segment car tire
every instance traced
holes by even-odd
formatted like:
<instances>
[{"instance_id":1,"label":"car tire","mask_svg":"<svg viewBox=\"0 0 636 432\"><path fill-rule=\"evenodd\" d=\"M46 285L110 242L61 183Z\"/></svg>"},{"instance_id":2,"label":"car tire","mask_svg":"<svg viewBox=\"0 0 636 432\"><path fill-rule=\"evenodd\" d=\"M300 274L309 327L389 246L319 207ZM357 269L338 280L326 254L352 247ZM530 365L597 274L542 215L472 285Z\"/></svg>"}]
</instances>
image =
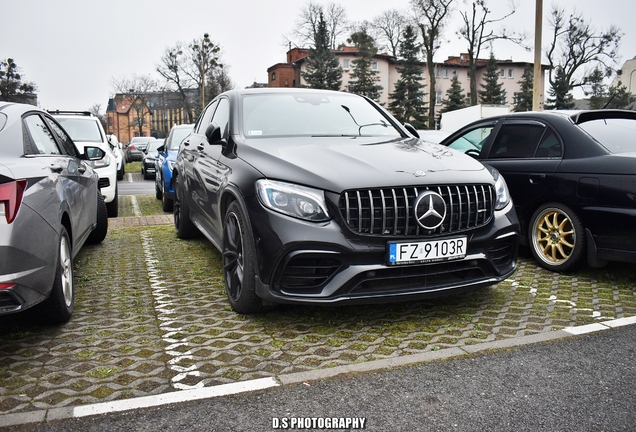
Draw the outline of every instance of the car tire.
<instances>
[{"instance_id":1,"label":"car tire","mask_svg":"<svg viewBox=\"0 0 636 432\"><path fill-rule=\"evenodd\" d=\"M118 170L117 175L117 180L123 180L124 174L124 166L125 164L122 160L122 164L120 169Z\"/></svg>"},{"instance_id":2,"label":"car tire","mask_svg":"<svg viewBox=\"0 0 636 432\"><path fill-rule=\"evenodd\" d=\"M241 314L252 314L266 311L262 301L255 293L255 277L256 257L255 248L250 229L237 202L233 201L229 206L225 215L223 229L222 260L226 293L233 310Z\"/></svg>"},{"instance_id":3,"label":"car tire","mask_svg":"<svg viewBox=\"0 0 636 432\"><path fill-rule=\"evenodd\" d=\"M87 242L94 244L99 243L103 241L107 234L108 228L108 211L103 197L98 190L97 197L97 224L96 226L87 239Z\"/></svg>"},{"instance_id":4,"label":"car tire","mask_svg":"<svg viewBox=\"0 0 636 432\"><path fill-rule=\"evenodd\" d=\"M559 203L548 203L539 207L534 213L530 221L528 235L531 252L540 265L549 270L557 272L569 271L574 269L581 263L585 249L585 239L584 228L575 212L567 206Z\"/></svg>"},{"instance_id":5,"label":"car tire","mask_svg":"<svg viewBox=\"0 0 636 432\"><path fill-rule=\"evenodd\" d=\"M162 193L161 199L162 203L162 210L165 212L172 212L173 210L173 200L167 197L167 195Z\"/></svg>"},{"instance_id":6,"label":"car tire","mask_svg":"<svg viewBox=\"0 0 636 432\"><path fill-rule=\"evenodd\" d=\"M69 321L72 315L74 309L75 295L75 289L73 277L73 262L71 248L71 243L66 229L62 227L60 235L58 257L56 265L56 270L52 288L48 298L42 304L42 318L46 323L55 324L61 324Z\"/></svg>"},{"instance_id":7,"label":"car tire","mask_svg":"<svg viewBox=\"0 0 636 432\"><path fill-rule=\"evenodd\" d=\"M106 204L108 217L117 217L118 215L118 189L116 186L115 190L115 194L114 198L111 202Z\"/></svg>"},{"instance_id":8,"label":"car tire","mask_svg":"<svg viewBox=\"0 0 636 432\"><path fill-rule=\"evenodd\" d=\"M196 237L199 232L197 228L190 219L188 201L187 203L185 187L181 183L180 179L175 178L175 196L173 209L174 221L177 237L181 239L186 239Z\"/></svg>"},{"instance_id":9,"label":"car tire","mask_svg":"<svg viewBox=\"0 0 636 432\"><path fill-rule=\"evenodd\" d=\"M155 182L155 193L156 199L161 200L163 195L162 191L157 182Z\"/></svg>"}]
</instances>

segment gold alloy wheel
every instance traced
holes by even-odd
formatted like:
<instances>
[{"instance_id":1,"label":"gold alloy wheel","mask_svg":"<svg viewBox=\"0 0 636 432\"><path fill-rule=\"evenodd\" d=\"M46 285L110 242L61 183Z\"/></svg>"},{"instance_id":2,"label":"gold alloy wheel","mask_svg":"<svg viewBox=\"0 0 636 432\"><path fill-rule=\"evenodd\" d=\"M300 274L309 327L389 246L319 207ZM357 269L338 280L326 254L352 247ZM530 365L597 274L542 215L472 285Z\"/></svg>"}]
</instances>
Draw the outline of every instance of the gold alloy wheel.
<instances>
[{"instance_id":1,"label":"gold alloy wheel","mask_svg":"<svg viewBox=\"0 0 636 432\"><path fill-rule=\"evenodd\" d=\"M575 230L569 216L561 210L557 208L547 208L536 218L533 230L534 234L532 239L538 256L548 264L561 264L567 261L571 256L574 250L576 243L576 235Z\"/></svg>"}]
</instances>

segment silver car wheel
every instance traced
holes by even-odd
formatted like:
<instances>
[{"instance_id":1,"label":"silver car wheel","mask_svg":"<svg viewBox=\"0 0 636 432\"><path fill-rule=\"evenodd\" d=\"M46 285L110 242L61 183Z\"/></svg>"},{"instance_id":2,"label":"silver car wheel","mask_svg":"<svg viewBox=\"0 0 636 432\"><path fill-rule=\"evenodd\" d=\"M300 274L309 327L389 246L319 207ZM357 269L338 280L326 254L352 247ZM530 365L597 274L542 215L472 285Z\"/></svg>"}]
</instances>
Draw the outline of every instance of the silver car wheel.
<instances>
[{"instance_id":1,"label":"silver car wheel","mask_svg":"<svg viewBox=\"0 0 636 432\"><path fill-rule=\"evenodd\" d=\"M67 307L70 307L73 301L73 263L67 237L62 236L60 243L60 253L61 279L62 289L65 303Z\"/></svg>"}]
</instances>

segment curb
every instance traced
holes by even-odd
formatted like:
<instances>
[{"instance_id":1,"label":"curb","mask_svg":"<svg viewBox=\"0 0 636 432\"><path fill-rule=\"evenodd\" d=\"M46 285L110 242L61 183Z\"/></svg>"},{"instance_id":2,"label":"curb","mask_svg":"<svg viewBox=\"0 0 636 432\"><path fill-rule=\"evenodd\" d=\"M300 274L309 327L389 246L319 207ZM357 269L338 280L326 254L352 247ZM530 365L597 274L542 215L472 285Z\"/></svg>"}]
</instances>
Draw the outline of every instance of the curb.
<instances>
[{"instance_id":1,"label":"curb","mask_svg":"<svg viewBox=\"0 0 636 432\"><path fill-rule=\"evenodd\" d=\"M197 400L248 392L286 385L302 383L330 378L343 374L362 373L418 364L439 360L448 359L475 353L504 349L544 342L552 341L629 325L636 325L636 316L552 331L503 340L450 348L387 359L377 360L325 369L279 375L275 377L264 378L191 390L184 390L150 396L72 407L56 408L20 413L0 415L0 428L25 424L85 417Z\"/></svg>"}]
</instances>

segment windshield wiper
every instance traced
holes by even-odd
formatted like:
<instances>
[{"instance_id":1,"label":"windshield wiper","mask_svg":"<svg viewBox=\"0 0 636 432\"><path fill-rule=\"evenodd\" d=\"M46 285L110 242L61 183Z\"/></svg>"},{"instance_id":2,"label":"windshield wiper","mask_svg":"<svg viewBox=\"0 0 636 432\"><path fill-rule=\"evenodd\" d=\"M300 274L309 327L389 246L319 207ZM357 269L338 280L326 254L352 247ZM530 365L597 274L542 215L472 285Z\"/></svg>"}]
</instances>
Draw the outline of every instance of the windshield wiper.
<instances>
[{"instance_id":1,"label":"windshield wiper","mask_svg":"<svg viewBox=\"0 0 636 432\"><path fill-rule=\"evenodd\" d=\"M381 126L386 128L390 125L383 120L381 122L377 123L372 123L360 125L356 120L348 107L344 105L340 105L350 116L354 122L358 127L358 135L361 136L361 130L363 127L374 126Z\"/></svg>"}]
</instances>

